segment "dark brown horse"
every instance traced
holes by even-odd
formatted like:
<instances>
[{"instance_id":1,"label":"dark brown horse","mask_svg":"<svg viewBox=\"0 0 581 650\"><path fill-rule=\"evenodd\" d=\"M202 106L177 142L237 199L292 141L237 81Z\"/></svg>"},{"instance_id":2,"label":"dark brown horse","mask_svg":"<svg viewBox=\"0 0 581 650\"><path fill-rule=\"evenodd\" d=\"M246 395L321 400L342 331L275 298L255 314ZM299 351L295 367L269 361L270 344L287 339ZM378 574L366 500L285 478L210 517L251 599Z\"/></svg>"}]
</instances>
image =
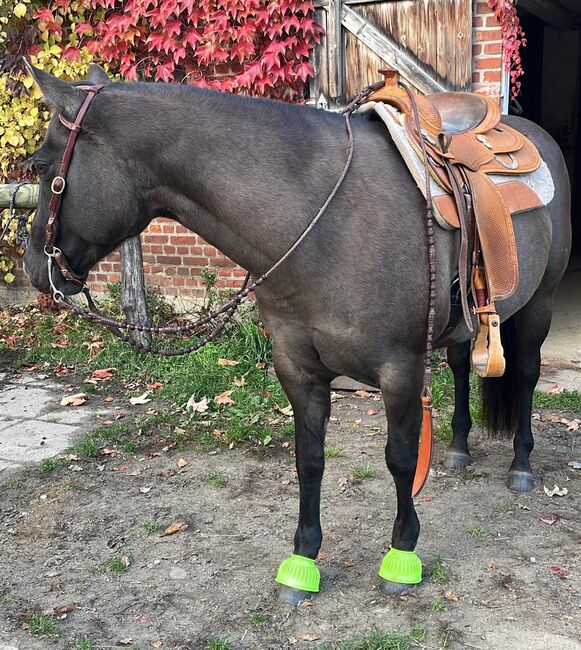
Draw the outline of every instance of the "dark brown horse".
<instances>
[{"instance_id":1,"label":"dark brown horse","mask_svg":"<svg viewBox=\"0 0 581 650\"><path fill-rule=\"evenodd\" d=\"M351 170L321 221L290 259L256 292L261 312L273 336L275 368L295 413L296 457L300 488L300 510L292 560L286 562L278 580L287 586L283 596L295 603L316 589L318 571L313 564L321 544L320 489L324 466L324 434L330 411L330 381L343 374L381 388L389 421L386 460L397 489L397 511L391 542L393 550L404 552L387 560L382 572L384 589L397 593L419 579L402 577L407 561L417 576L418 559L414 552L420 529L411 494L418 446L428 290L424 200L382 124L367 114L352 119L355 150ZM168 216L192 230L258 277L286 252L324 202L339 177L348 151L344 120L338 115L309 108L173 85L115 83L104 87L88 109L74 152L61 205L56 243L75 272L85 279L91 267L129 237L139 234L155 216ZM549 330L554 293L566 267L570 248L569 184L565 164L556 143L542 129L522 119L505 119L534 141L551 171L556 190L550 205L514 217L521 278L519 291L497 306L503 325L507 370L504 378L485 380L486 410L491 427L514 435L514 456L509 472L509 487L518 491L530 490L534 483L529 457L532 448L531 403L540 368L540 348ZM43 244L51 182L57 174L69 132L57 117L74 120L87 92L35 69L32 73L54 111L45 142L33 157L41 182L41 196L25 259L28 276L40 291L50 290ZM468 407L469 333L463 321L437 344L446 347L455 382L454 434L447 462L455 467L470 462L467 439L471 424ZM450 290L459 248L458 233L437 229L436 240L438 269L436 335L443 333L450 314ZM65 279L55 266L52 283L65 294L76 294L80 286ZM109 83L103 71L93 66L88 83Z\"/></svg>"}]
</instances>

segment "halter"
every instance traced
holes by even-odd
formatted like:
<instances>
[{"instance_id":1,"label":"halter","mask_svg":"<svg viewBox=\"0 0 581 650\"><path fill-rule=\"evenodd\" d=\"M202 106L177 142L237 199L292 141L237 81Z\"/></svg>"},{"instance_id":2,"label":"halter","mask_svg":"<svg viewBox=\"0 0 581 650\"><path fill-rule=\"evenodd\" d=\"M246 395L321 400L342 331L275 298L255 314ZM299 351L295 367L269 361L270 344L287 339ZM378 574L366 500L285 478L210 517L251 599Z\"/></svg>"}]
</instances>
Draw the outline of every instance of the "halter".
<instances>
[{"instance_id":1,"label":"halter","mask_svg":"<svg viewBox=\"0 0 581 650\"><path fill-rule=\"evenodd\" d=\"M66 186L66 179L76 141L81 129L81 125L91 103L98 93L105 86L101 85L81 86L75 87L88 92L73 122L66 119L63 115L59 113L59 120L70 132L60 165L58 175L53 178L50 185L51 195L48 218L45 228L45 239L44 252L47 258L49 282L52 290L53 296L57 302L64 299L64 294L54 286L52 276L53 262L57 265L62 275L65 279L83 287L84 282L83 278L72 270L64 254L55 244L57 232L57 223L61 202L61 198Z\"/></svg>"}]
</instances>

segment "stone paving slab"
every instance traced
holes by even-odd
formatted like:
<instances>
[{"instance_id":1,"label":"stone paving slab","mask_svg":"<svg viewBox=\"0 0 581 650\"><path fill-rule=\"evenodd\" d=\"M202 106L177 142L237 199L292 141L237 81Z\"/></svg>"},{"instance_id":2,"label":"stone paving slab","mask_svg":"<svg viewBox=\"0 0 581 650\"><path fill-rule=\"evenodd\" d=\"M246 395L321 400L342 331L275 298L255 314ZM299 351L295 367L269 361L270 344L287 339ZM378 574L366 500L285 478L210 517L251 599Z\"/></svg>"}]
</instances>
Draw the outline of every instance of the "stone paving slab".
<instances>
[{"instance_id":1,"label":"stone paving slab","mask_svg":"<svg viewBox=\"0 0 581 650\"><path fill-rule=\"evenodd\" d=\"M104 407L102 403L92 403L91 397L84 405L77 407L62 407L60 401L65 393L62 385L43 375L29 374L12 378L5 372L0 379L1 383L0 388L0 471L16 468L26 462L37 462L60 454L72 445L81 434L98 426L106 416L118 409L119 405Z\"/></svg>"}]
</instances>

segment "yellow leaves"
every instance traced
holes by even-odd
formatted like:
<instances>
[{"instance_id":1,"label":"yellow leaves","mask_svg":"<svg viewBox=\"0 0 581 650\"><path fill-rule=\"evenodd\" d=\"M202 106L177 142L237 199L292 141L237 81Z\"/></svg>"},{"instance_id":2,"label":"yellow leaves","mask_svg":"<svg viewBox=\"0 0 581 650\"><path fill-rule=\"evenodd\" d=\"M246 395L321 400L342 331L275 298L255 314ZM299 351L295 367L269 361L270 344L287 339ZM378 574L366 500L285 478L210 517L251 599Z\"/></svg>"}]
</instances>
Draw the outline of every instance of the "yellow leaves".
<instances>
[{"instance_id":1,"label":"yellow leaves","mask_svg":"<svg viewBox=\"0 0 581 650\"><path fill-rule=\"evenodd\" d=\"M25 5L21 3L17 3L19 4L16 4L13 11L14 11L14 15L20 18L24 17L27 13L27 9Z\"/></svg>"}]
</instances>

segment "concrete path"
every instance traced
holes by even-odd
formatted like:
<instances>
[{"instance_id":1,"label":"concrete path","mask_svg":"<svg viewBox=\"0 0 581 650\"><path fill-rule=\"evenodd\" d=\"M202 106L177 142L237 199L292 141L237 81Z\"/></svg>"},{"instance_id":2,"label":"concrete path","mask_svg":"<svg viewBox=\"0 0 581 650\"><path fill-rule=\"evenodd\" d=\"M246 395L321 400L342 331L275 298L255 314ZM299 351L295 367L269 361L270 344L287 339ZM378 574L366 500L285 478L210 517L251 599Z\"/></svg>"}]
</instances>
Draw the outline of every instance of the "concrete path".
<instances>
[{"instance_id":1,"label":"concrete path","mask_svg":"<svg viewBox=\"0 0 581 650\"><path fill-rule=\"evenodd\" d=\"M118 406L105 406L99 397L91 395L86 403L81 406L60 406L61 399L66 395L63 385L55 382L43 375L33 374L12 377L0 374L0 471L18 466L29 461L39 462L46 458L54 457L76 442L80 434L101 425Z\"/></svg>"}]
</instances>

